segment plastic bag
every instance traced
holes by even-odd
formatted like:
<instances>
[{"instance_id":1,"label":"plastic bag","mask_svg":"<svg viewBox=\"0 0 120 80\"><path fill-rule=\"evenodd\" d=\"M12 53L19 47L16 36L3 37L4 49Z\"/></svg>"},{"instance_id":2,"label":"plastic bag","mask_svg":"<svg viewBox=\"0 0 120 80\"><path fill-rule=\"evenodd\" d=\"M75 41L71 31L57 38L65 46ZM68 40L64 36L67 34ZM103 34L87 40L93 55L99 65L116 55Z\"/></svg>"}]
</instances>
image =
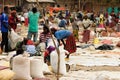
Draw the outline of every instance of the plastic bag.
<instances>
[{"instance_id":1,"label":"plastic bag","mask_svg":"<svg viewBox=\"0 0 120 80\"><path fill-rule=\"evenodd\" d=\"M9 36L11 41L14 43L15 43L21 40L21 36L20 36L12 29Z\"/></svg>"}]
</instances>

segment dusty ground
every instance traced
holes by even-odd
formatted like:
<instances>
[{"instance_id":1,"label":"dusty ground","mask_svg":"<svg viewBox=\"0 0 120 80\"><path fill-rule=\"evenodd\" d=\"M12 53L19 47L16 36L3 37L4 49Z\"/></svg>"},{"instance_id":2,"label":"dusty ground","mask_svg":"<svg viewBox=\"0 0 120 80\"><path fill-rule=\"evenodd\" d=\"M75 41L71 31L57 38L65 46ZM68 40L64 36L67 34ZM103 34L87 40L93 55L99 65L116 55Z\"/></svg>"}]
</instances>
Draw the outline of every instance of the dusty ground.
<instances>
[{"instance_id":1,"label":"dusty ground","mask_svg":"<svg viewBox=\"0 0 120 80\"><path fill-rule=\"evenodd\" d=\"M90 73L97 71L118 71L116 72L120 71L120 66L113 66L115 67L111 66L94 66L90 67L77 65L76 68L73 68L73 66L71 66L70 71L83 71L92 72ZM56 74L53 73L52 75L45 75L46 77L47 78L51 80L57 80L57 78Z\"/></svg>"},{"instance_id":2,"label":"dusty ground","mask_svg":"<svg viewBox=\"0 0 120 80\"><path fill-rule=\"evenodd\" d=\"M68 72L68 74L71 74L71 72L78 72L79 71L91 72L91 75L93 72L98 72L98 71L109 71L112 72L113 71L113 72L120 72L120 64L118 66L115 66L113 65L113 66L103 65L103 66L84 66L84 65L80 65L80 64L78 65L77 63L76 65L70 65L70 68ZM50 80L57 80L56 75L55 73L53 73L51 75L50 74L45 75L46 78L50 79ZM27 34L27 29L23 28L23 31L20 32L25 34L21 34L21 36L26 37L26 34ZM80 79L74 79L74 80L80 80ZM104 57L108 57L109 58L109 56L104 56ZM120 59L120 55L119 58L117 57L116 58ZM67 80L67 79L62 79L62 80ZM120 80L120 79L116 79L116 80ZM118 54L119 52L115 53ZM63 76L60 76L60 78ZM75 55L77 57L77 55ZM74 55L71 55L74 56ZM117 74L120 75L120 74ZM82 76L85 77L85 76ZM80 52L81 53L81 52ZM104 52L105 53L105 52ZM81 55L81 54L80 54ZM78 55L79 56L79 55ZM91 56L90 56L91 57ZM77 76L77 75L76 75ZM85 80L86 80L86 79ZM107 80L107 79L106 79Z\"/></svg>"}]
</instances>

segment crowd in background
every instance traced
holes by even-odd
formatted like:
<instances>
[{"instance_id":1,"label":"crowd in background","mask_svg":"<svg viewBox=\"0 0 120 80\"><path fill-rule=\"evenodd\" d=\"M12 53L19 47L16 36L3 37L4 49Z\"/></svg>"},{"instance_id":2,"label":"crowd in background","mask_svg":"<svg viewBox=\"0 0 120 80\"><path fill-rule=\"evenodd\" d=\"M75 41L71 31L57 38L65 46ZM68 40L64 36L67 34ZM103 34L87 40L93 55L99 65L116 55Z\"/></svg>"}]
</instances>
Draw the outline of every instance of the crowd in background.
<instances>
[{"instance_id":1,"label":"crowd in background","mask_svg":"<svg viewBox=\"0 0 120 80\"><path fill-rule=\"evenodd\" d=\"M64 45L64 49L68 51L70 53L74 53L76 50L76 42L89 43L91 31L92 31L96 34L93 36L97 37L102 35L96 35L97 33L106 32L110 32L108 31L115 32L120 32L120 12L117 14L114 13L114 11L110 13L110 14L106 12L102 13L98 13L91 11L77 11L71 12L67 9L63 11L53 11L51 14L48 10L44 12L44 16L38 9L34 7L30 10L24 9L22 13L19 13L14 10L10 11L8 7L7 6L4 8L4 12L1 13L0 18L1 21L0 21L2 37L1 45L1 49L3 52L3 47L5 44L5 52L8 52L8 39L9 41L8 35L12 28L17 34L17 28L18 24L23 25L28 29L27 35L26 38L28 39L24 39L19 45L16 46L23 45L23 44L28 46L26 46L26 51L33 54L37 52L36 47L38 48L40 43L45 43L45 49L49 49L51 47L47 45L49 41L50 38L52 38L50 32L52 32L52 33L57 40L58 41L58 45L56 46L61 46L62 43ZM80 36L79 32L81 31L83 32L82 35L83 36L81 40L80 40L79 36ZM43 30L39 35L38 35L40 27L41 25ZM68 29L71 25L72 27L72 31L71 31ZM21 48L19 47L20 49L17 49L19 53L19 50L21 51ZM66 39L66 43L65 41L64 39ZM69 57L69 55L66 56ZM32 39L33 36L33 41Z\"/></svg>"}]
</instances>

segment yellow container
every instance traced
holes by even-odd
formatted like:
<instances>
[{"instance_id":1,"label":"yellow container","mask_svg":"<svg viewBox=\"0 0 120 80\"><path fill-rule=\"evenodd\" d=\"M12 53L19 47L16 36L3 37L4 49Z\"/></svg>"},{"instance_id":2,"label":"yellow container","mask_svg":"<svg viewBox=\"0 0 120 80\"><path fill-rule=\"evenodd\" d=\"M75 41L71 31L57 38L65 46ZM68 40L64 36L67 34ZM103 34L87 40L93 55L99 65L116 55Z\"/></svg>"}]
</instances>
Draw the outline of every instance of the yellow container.
<instances>
[{"instance_id":1,"label":"yellow container","mask_svg":"<svg viewBox=\"0 0 120 80\"><path fill-rule=\"evenodd\" d=\"M94 38L93 44L94 42L94 44L98 44L99 43L99 39L98 38Z\"/></svg>"}]
</instances>

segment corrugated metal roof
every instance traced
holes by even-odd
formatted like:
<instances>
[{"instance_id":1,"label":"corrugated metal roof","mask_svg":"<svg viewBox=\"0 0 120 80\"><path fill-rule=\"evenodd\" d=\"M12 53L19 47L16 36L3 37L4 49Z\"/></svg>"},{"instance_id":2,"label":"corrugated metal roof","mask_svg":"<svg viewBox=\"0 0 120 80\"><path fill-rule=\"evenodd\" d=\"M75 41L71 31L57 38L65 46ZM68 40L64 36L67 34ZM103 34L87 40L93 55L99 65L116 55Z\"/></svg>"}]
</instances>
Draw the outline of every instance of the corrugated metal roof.
<instances>
[{"instance_id":1,"label":"corrugated metal roof","mask_svg":"<svg viewBox=\"0 0 120 80\"><path fill-rule=\"evenodd\" d=\"M46 2L55 3L55 1L53 0L37 0L40 2ZM29 2L36 2L36 0L26 0Z\"/></svg>"}]
</instances>

